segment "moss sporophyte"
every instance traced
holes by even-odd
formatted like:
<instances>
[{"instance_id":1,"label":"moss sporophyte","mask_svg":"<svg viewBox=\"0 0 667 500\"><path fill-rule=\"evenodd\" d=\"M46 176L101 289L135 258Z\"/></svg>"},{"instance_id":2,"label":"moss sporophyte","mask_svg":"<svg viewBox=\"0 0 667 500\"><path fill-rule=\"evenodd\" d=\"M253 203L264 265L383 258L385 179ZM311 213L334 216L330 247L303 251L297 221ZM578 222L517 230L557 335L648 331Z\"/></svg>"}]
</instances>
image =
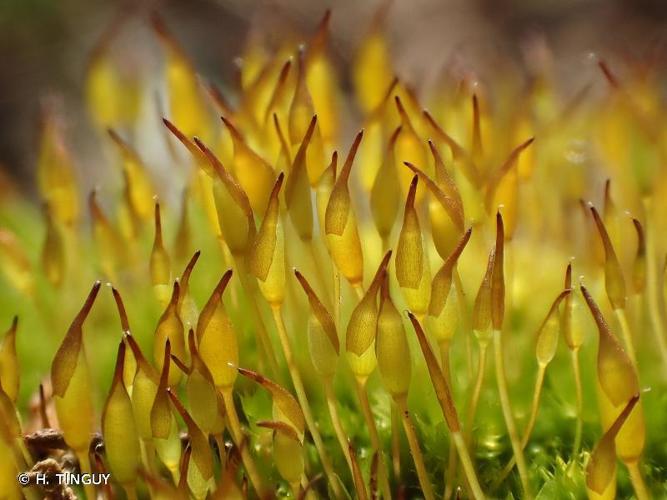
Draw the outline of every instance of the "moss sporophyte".
<instances>
[{"instance_id":1,"label":"moss sporophyte","mask_svg":"<svg viewBox=\"0 0 667 500\"><path fill-rule=\"evenodd\" d=\"M5 498L372 498L661 498L667 495L664 412L667 357L665 285L666 135L663 75L655 67L629 64L624 73L598 60L596 91L568 99L545 68L527 83L498 71L489 81L447 70L432 89L416 89L397 77L383 29L384 9L361 40L349 76L330 54L330 11L310 37L280 41L253 31L240 59L238 79L218 86L202 78L185 50L158 16L141 20L157 40L155 74L128 75L113 51L119 27L103 37L87 65L85 97L101 160L115 164L97 188L86 192L63 109L50 100L43 108L36 167L37 202L4 183L0 199L0 319L7 327L0 344L0 497ZM34 478L64 473L111 474L111 484L44 486ZM156 121L155 89L159 89L162 122Z\"/></svg>"}]
</instances>

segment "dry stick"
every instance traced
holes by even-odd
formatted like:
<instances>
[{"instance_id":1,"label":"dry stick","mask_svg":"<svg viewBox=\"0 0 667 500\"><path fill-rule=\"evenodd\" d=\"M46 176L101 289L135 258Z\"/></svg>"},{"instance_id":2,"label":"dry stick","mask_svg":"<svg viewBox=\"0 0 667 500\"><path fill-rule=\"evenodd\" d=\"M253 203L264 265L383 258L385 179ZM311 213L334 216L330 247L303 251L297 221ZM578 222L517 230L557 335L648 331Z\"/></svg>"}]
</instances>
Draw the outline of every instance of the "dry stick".
<instances>
[{"instance_id":1,"label":"dry stick","mask_svg":"<svg viewBox=\"0 0 667 500\"><path fill-rule=\"evenodd\" d=\"M343 494L319 432L316 425L299 371L294 358L285 326L280 304L271 304L271 308L273 316L278 332L280 341L286 361L299 403L303 411L306 422L316 448L320 457L321 463L336 498L343 498Z\"/></svg>"},{"instance_id":2,"label":"dry stick","mask_svg":"<svg viewBox=\"0 0 667 500\"><path fill-rule=\"evenodd\" d=\"M406 396L393 398L402 416L403 425L414 462L419 481L425 500L434 500L435 498L431 483L423 460L423 456L419 445L419 441L416 434L413 423L408 410Z\"/></svg>"},{"instance_id":3,"label":"dry stick","mask_svg":"<svg viewBox=\"0 0 667 500\"><path fill-rule=\"evenodd\" d=\"M654 335L662 360L663 373L667 378L667 342L665 335L664 319L661 314L660 303L658 298L662 292L659 290L656 260L654 236L652 226L649 219L650 215L651 203L649 198L643 198L643 203L647 221L645 228L646 248L647 284L645 291L647 295L648 306Z\"/></svg>"},{"instance_id":4,"label":"dry stick","mask_svg":"<svg viewBox=\"0 0 667 500\"><path fill-rule=\"evenodd\" d=\"M391 494L388 479L388 474L383 455L379 436L366 390L365 383L355 378L356 380L355 385L359 402L361 406L363 415L366 422L371 440L371 444L374 451L380 454L379 459L379 474L384 497L390 500Z\"/></svg>"},{"instance_id":5,"label":"dry stick","mask_svg":"<svg viewBox=\"0 0 667 500\"><path fill-rule=\"evenodd\" d=\"M494 329L493 334L496 376L501 405L502 410L518 469L524 492L525 498L532 498L528 475L527 467L518 435L512 411L507 384L502 348L502 334L500 330Z\"/></svg>"},{"instance_id":6,"label":"dry stick","mask_svg":"<svg viewBox=\"0 0 667 500\"><path fill-rule=\"evenodd\" d=\"M259 497L266 498L266 491L253 459L246 446L243 433L236 410L233 398L232 388L221 390L224 404L227 411L227 419L234 442L240 451L241 458L248 477Z\"/></svg>"},{"instance_id":7,"label":"dry stick","mask_svg":"<svg viewBox=\"0 0 667 500\"><path fill-rule=\"evenodd\" d=\"M329 413L331 418L335 433L352 474L354 473L349 451L349 441L342 425L338 411L335 394L331 378L324 379L324 387Z\"/></svg>"},{"instance_id":8,"label":"dry stick","mask_svg":"<svg viewBox=\"0 0 667 500\"><path fill-rule=\"evenodd\" d=\"M460 424L449 386L440 369L421 325L415 316L408 310L408 316L413 326L426 362L429 373L435 392L452 439L457 449L466 477L471 489L472 498L476 500L485 498L476 475L472 462L460 429Z\"/></svg>"}]
</instances>

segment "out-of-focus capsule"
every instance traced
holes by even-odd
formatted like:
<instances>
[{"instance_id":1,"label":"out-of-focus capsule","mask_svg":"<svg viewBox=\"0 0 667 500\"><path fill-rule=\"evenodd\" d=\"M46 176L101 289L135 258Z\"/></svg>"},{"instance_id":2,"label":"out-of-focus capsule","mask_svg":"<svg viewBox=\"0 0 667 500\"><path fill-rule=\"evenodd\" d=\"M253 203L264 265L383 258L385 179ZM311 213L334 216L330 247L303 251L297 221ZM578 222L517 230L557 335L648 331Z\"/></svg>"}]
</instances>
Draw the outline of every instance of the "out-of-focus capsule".
<instances>
[{"instance_id":1,"label":"out-of-focus capsule","mask_svg":"<svg viewBox=\"0 0 667 500\"><path fill-rule=\"evenodd\" d=\"M383 241L387 242L396 219L400 207L401 193L396 164L395 143L401 131L399 126L390 137L383 159L371 188L370 199L370 203L371 211L376 228Z\"/></svg>"},{"instance_id":2,"label":"out-of-focus capsule","mask_svg":"<svg viewBox=\"0 0 667 500\"><path fill-rule=\"evenodd\" d=\"M171 277L171 264L170 259L163 242L161 216L159 203L155 203L155 235L150 257L149 267L152 285L159 303L163 306L168 302Z\"/></svg>"},{"instance_id":3,"label":"out-of-focus capsule","mask_svg":"<svg viewBox=\"0 0 667 500\"><path fill-rule=\"evenodd\" d=\"M504 257L505 235L503 218L500 212L496 212L496 239L494 253L493 271L491 283L491 320L493 330L501 331L503 324L505 312L505 289L504 266Z\"/></svg>"},{"instance_id":4,"label":"out-of-focus capsule","mask_svg":"<svg viewBox=\"0 0 667 500\"><path fill-rule=\"evenodd\" d=\"M25 294L31 294L34 286L34 280L31 263L15 234L5 229L0 229L0 268L11 285Z\"/></svg>"},{"instance_id":5,"label":"out-of-focus capsule","mask_svg":"<svg viewBox=\"0 0 667 500\"><path fill-rule=\"evenodd\" d=\"M424 144L417 134L411 120L406 111L399 96L395 96L395 103L398 110L401 122L401 132L396 140L395 147L396 163L400 185L405 196L409 192L412 177L412 173L403 167L404 162L410 162L417 165L424 166L429 165ZM421 186L416 195L416 201L419 204L423 198L426 190Z\"/></svg>"},{"instance_id":6,"label":"out-of-focus capsule","mask_svg":"<svg viewBox=\"0 0 667 500\"><path fill-rule=\"evenodd\" d=\"M493 249L489 254L486 271L484 275L474 302L472 317L472 328L475 335L480 342L488 342L491 338L492 333L491 329L492 323L491 303L492 279L493 271L495 260L495 252Z\"/></svg>"},{"instance_id":7,"label":"out-of-focus capsule","mask_svg":"<svg viewBox=\"0 0 667 500\"><path fill-rule=\"evenodd\" d=\"M97 202L95 189L90 194L88 200L89 211L91 215L93 230L93 236L95 241L100 267L105 276L112 280L116 280L118 266L124 262L126 258L126 252L120 236L115 229Z\"/></svg>"},{"instance_id":8,"label":"out-of-focus capsule","mask_svg":"<svg viewBox=\"0 0 667 500\"><path fill-rule=\"evenodd\" d=\"M285 189L284 196L286 208L293 225L302 240L309 241L312 239L313 227L313 211L311 199L310 185L306 165L306 156L311 143L311 139L317 125L317 117L313 116L302 140L299 148L293 161L285 182Z\"/></svg>"},{"instance_id":9,"label":"out-of-focus capsule","mask_svg":"<svg viewBox=\"0 0 667 500\"><path fill-rule=\"evenodd\" d=\"M65 242L63 233L63 229L54 218L52 209L48 203L44 207L45 220L46 224L46 234L43 248L41 254L41 262L44 273L48 281L55 287L60 287L66 274L66 257Z\"/></svg>"},{"instance_id":10,"label":"out-of-focus capsule","mask_svg":"<svg viewBox=\"0 0 667 500\"><path fill-rule=\"evenodd\" d=\"M626 289L624 276L617 256L604 224L595 207L591 206L590 209L601 238L603 244L605 255L605 263L604 267L605 273L605 286L608 298L614 309L624 309L626 304Z\"/></svg>"},{"instance_id":11,"label":"out-of-focus capsule","mask_svg":"<svg viewBox=\"0 0 667 500\"><path fill-rule=\"evenodd\" d=\"M553 359L557 351L560 326L559 321L558 308L563 300L571 293L571 290L563 290L554 301L546 317L540 327L537 334L536 349L536 356L539 366L546 367Z\"/></svg>"},{"instance_id":12,"label":"out-of-focus capsule","mask_svg":"<svg viewBox=\"0 0 667 500\"><path fill-rule=\"evenodd\" d=\"M10 399L11 401L15 403L19 392L20 370L16 349L16 336L18 324L18 317L15 316L10 327L4 335L0 347L0 386Z\"/></svg>"},{"instance_id":13,"label":"out-of-focus capsule","mask_svg":"<svg viewBox=\"0 0 667 500\"><path fill-rule=\"evenodd\" d=\"M192 272L201 252L197 250L190 259L183 272L179 281L180 289L177 308L179 317L181 318L183 325L186 330L196 327L198 319L198 308L191 294L189 285Z\"/></svg>"}]
</instances>

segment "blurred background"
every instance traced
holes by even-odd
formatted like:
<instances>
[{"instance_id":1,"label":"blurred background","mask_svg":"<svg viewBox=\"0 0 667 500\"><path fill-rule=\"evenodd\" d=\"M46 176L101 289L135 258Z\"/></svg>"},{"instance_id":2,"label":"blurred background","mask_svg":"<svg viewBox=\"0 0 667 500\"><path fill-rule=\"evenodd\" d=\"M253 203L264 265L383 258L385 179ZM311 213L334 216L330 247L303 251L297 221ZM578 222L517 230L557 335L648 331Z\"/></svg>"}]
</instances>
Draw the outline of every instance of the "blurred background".
<instances>
[{"instance_id":1,"label":"blurred background","mask_svg":"<svg viewBox=\"0 0 667 500\"><path fill-rule=\"evenodd\" d=\"M262 33L269 41L287 36L305 37L312 33L326 8L332 8L330 51L341 72L343 88L350 89L349 68L357 46L379 8L380 2L352 0L323 1L303 0L138 0L125 2L97 0L4 0L0 1L0 174L15 181L24 192L33 193L40 104L46 96L56 96L66 113L68 143L77 151L78 168L85 173L95 168L99 157L84 103L84 76L90 55L106 32L120 26L114 37L114 51L128 72L150 72L159 61L157 43L146 22L151 12L158 11L189 54L199 73L225 87L234 88L236 71L235 59L241 54L250 33ZM513 72L520 78L530 75L531 65L547 57L563 93L574 92L588 81L600 81L600 75L590 60L591 54L603 54L622 67L623 59L646 61L658 68L667 68L667 3L662 0L393 0L384 22L398 74L421 93L447 69L473 74L483 81L499 71Z\"/></svg>"}]
</instances>

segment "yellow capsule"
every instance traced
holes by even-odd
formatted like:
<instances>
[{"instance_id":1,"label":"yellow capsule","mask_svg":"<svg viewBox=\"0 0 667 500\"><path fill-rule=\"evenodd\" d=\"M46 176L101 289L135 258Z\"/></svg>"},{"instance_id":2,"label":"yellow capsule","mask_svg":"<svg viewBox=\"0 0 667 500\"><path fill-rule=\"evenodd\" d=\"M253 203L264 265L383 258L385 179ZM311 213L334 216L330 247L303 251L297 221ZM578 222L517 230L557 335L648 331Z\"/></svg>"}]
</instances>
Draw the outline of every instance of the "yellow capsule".
<instances>
[{"instance_id":1,"label":"yellow capsule","mask_svg":"<svg viewBox=\"0 0 667 500\"><path fill-rule=\"evenodd\" d=\"M480 342L487 342L491 339L492 313L492 279L495 260L495 252L493 249L489 255L486 270L484 275L474 302L472 317L472 324L473 332Z\"/></svg>"},{"instance_id":2,"label":"yellow capsule","mask_svg":"<svg viewBox=\"0 0 667 500\"><path fill-rule=\"evenodd\" d=\"M388 240L399 210L401 195L397 170L395 163L395 146L397 137L400 135L401 128L399 126L390 137L383 160L378 170L370 192L370 203L371 211L376 228L381 237L384 241Z\"/></svg>"},{"instance_id":3,"label":"yellow capsule","mask_svg":"<svg viewBox=\"0 0 667 500\"><path fill-rule=\"evenodd\" d=\"M22 435L21 423L19 419L19 414L14 403L1 386L0 388L0 415L2 421L4 422L5 428L0 430L0 435L3 434L11 440L20 440Z\"/></svg>"},{"instance_id":4,"label":"yellow capsule","mask_svg":"<svg viewBox=\"0 0 667 500\"><path fill-rule=\"evenodd\" d=\"M90 440L90 435L94 428L94 412L92 398L91 378L83 342L83 324L90 312L99 291L100 285L99 280L93 286L82 308L73 321L66 334L56 354L51 367L51 380L59 424L68 445L78 453L87 453Z\"/></svg>"},{"instance_id":5,"label":"yellow capsule","mask_svg":"<svg viewBox=\"0 0 667 500\"><path fill-rule=\"evenodd\" d=\"M272 190L264 218L248 256L248 265L249 269L257 279L260 290L270 305L282 305L285 292L285 274L284 229L280 218L279 195L285 174L280 173Z\"/></svg>"},{"instance_id":6,"label":"yellow capsule","mask_svg":"<svg viewBox=\"0 0 667 500\"><path fill-rule=\"evenodd\" d=\"M183 419L188 430L188 434L190 443L191 453L187 471L187 483L195 499L202 499L206 498L208 493L214 486L214 481L213 458L211 449L207 438L190 415L183 406L170 388L166 389L171 402Z\"/></svg>"},{"instance_id":7,"label":"yellow capsule","mask_svg":"<svg viewBox=\"0 0 667 500\"><path fill-rule=\"evenodd\" d=\"M256 229L253 212L249 199L242 187L236 182L218 159L207 146L196 138L194 140L199 149L203 152L210 165L216 170L217 178L213 186L215 202L221 233L231 252L236 255L244 255L255 238Z\"/></svg>"},{"instance_id":8,"label":"yellow capsule","mask_svg":"<svg viewBox=\"0 0 667 500\"><path fill-rule=\"evenodd\" d=\"M15 234L5 229L0 229L0 268L7 279L13 287L25 294L31 294L34 287L34 280L31 263Z\"/></svg>"},{"instance_id":9,"label":"yellow capsule","mask_svg":"<svg viewBox=\"0 0 667 500\"><path fill-rule=\"evenodd\" d=\"M559 321L558 308L560 304L572 291L568 289L560 293L553 303L546 317L540 327L537 334L536 349L536 357L539 365L546 367L553 359L557 351L559 332L560 326Z\"/></svg>"},{"instance_id":10,"label":"yellow capsule","mask_svg":"<svg viewBox=\"0 0 667 500\"><path fill-rule=\"evenodd\" d=\"M79 199L77 183L72 159L63 139L61 128L52 110L47 110L43 119L37 165L37 179L40 192L53 211L53 217L63 225L71 226L79 219Z\"/></svg>"},{"instance_id":11,"label":"yellow capsule","mask_svg":"<svg viewBox=\"0 0 667 500\"><path fill-rule=\"evenodd\" d=\"M398 170L399 183L405 196L408 192L412 177L412 173L402 167L406 161L414 164L426 166L428 163L424 144L417 134L411 120L406 111L399 96L395 96L395 102L401 121L401 132L396 140L395 149L396 163ZM420 186L420 188L416 194L416 200L419 204L424 196L425 192L424 188Z\"/></svg>"},{"instance_id":12,"label":"yellow capsule","mask_svg":"<svg viewBox=\"0 0 667 500\"><path fill-rule=\"evenodd\" d=\"M96 198L96 191L92 190L89 196L88 203L92 221L94 238L97 250L99 260L99 264L105 276L113 280L115 279L118 265L122 263L126 253L121 238L98 204Z\"/></svg>"},{"instance_id":13,"label":"yellow capsule","mask_svg":"<svg viewBox=\"0 0 667 500\"><path fill-rule=\"evenodd\" d=\"M308 343L311 360L316 371L325 379L332 379L335 374L336 370L340 346L334 320L329 312L319 299L310 285L302 274L297 269L294 272L297 279L307 296L310 305L311 313L309 317L308 330Z\"/></svg>"},{"instance_id":14,"label":"yellow capsule","mask_svg":"<svg viewBox=\"0 0 667 500\"><path fill-rule=\"evenodd\" d=\"M102 412L102 434L104 438L106 460L115 480L127 487L133 487L138 473L140 452L138 437L131 400L123 383L123 376L126 345L122 340L118 349L116 365L111 388Z\"/></svg>"},{"instance_id":15,"label":"yellow capsule","mask_svg":"<svg viewBox=\"0 0 667 500\"><path fill-rule=\"evenodd\" d=\"M208 114L202 98L195 70L182 48L168 30L159 17L153 16L152 20L153 28L156 33L165 53L166 59L164 68L166 84L168 93L170 114L173 119L188 136L203 136L208 130Z\"/></svg>"},{"instance_id":16,"label":"yellow capsule","mask_svg":"<svg viewBox=\"0 0 667 500\"><path fill-rule=\"evenodd\" d=\"M161 363L162 368L158 385L149 411L150 433L158 455L162 461L173 474L179 470L179 462L181 454L181 446L178 427L175 417L171 409L170 402L167 391L169 387L171 351L169 338L164 345L164 357Z\"/></svg>"},{"instance_id":17,"label":"yellow capsule","mask_svg":"<svg viewBox=\"0 0 667 500\"><path fill-rule=\"evenodd\" d=\"M306 82L312 101L315 112L320 118L319 125L324 143L331 144L338 139L339 131L339 114L338 109L340 98L338 90L339 84L336 73L327 54L326 47L328 39L329 25L331 11L327 9L314 36L308 45L305 57L306 77Z\"/></svg>"},{"instance_id":18,"label":"yellow capsule","mask_svg":"<svg viewBox=\"0 0 667 500\"><path fill-rule=\"evenodd\" d=\"M614 309L624 309L626 302L626 293L625 282L620 264L612 243L606 230L606 228L595 207L589 206L603 244L605 256L605 263L604 267L605 273L605 286L608 297Z\"/></svg>"},{"instance_id":19,"label":"yellow capsule","mask_svg":"<svg viewBox=\"0 0 667 500\"><path fill-rule=\"evenodd\" d=\"M303 137L308 137L304 153L304 159L309 181L312 186L316 183L325 167L324 147L319 122L311 123L315 112L306 82L306 70L302 52L300 53L299 60L298 77L296 89L290 109L288 127L290 141L292 145L301 143L303 148Z\"/></svg>"},{"instance_id":20,"label":"yellow capsule","mask_svg":"<svg viewBox=\"0 0 667 500\"><path fill-rule=\"evenodd\" d=\"M166 304L169 296L169 292L171 276L171 266L170 259L163 242L161 217L160 210L160 205L156 201L154 210L155 224L155 235L150 257L149 265L152 285L159 302L162 305Z\"/></svg>"},{"instance_id":21,"label":"yellow capsule","mask_svg":"<svg viewBox=\"0 0 667 500\"><path fill-rule=\"evenodd\" d=\"M325 214L325 230L331 255L335 265L344 277L354 286L360 285L363 278L363 255L354 210L352 206L348 183L351 169L354 159L363 135L363 130L356 135L345 162L337 179L328 202Z\"/></svg>"},{"instance_id":22,"label":"yellow capsule","mask_svg":"<svg viewBox=\"0 0 667 500\"><path fill-rule=\"evenodd\" d=\"M411 364L409 347L406 334L401 316L392 302L389 291L389 280L385 272L382 284L380 296L380 309L377 324L376 353L379 371L385 388L394 398L403 397L407 395L409 389L411 377Z\"/></svg>"},{"instance_id":23,"label":"yellow capsule","mask_svg":"<svg viewBox=\"0 0 667 500\"><path fill-rule=\"evenodd\" d=\"M583 284L581 290L597 325L599 336L599 344L597 358L597 381L599 385L598 398L602 423L605 430L609 429L622 410L627 401L639 393L639 382L633 364L618 340L612 333L599 308ZM616 446L619 457L624 461L628 462L637 460L641 455L645 442L645 428L642 405L640 401L628 417L626 422L620 430L616 438Z\"/></svg>"},{"instance_id":24,"label":"yellow capsule","mask_svg":"<svg viewBox=\"0 0 667 500\"><path fill-rule=\"evenodd\" d=\"M164 350L166 341L169 340L173 354L183 360L188 360L185 342L185 336L183 323L178 313L178 304L180 293L179 281L175 281L173 287L171 298L166 308L158 321L154 336L154 361L159 370L162 371L162 364L164 357ZM181 373L173 367L170 371L169 382L169 386L174 386L181 380Z\"/></svg>"},{"instance_id":25,"label":"yellow capsule","mask_svg":"<svg viewBox=\"0 0 667 500\"><path fill-rule=\"evenodd\" d=\"M425 249L417 212L414 206L419 176L415 175L412 180L405 205L403 224L397 244L395 266L397 279L408 306L414 313L420 316L424 315L427 311L430 298L431 278L430 264Z\"/></svg>"},{"instance_id":26,"label":"yellow capsule","mask_svg":"<svg viewBox=\"0 0 667 500\"><path fill-rule=\"evenodd\" d=\"M616 463L617 459L615 441L617 435L636 404L639 400L639 396L635 395L628 402L613 423L597 443L592 453L585 471L587 492L589 500L612 500L616 498Z\"/></svg>"},{"instance_id":27,"label":"yellow capsule","mask_svg":"<svg viewBox=\"0 0 667 500\"><path fill-rule=\"evenodd\" d=\"M280 71L268 105L264 115L261 127L261 140L257 141L261 145L263 154L267 157L272 159L275 158L283 152L283 147L291 142L284 141L285 138L282 133L279 123L288 124L289 111L297 83L295 72L291 71L292 67L292 55L288 60L284 63ZM291 152L291 147L285 151ZM274 163L274 168L278 167Z\"/></svg>"},{"instance_id":28,"label":"yellow capsule","mask_svg":"<svg viewBox=\"0 0 667 500\"><path fill-rule=\"evenodd\" d=\"M381 31L379 19L383 16L379 16L369 32L364 38L361 45L357 50L353 66L353 79L355 94L362 109L367 113L375 109L380 103L384 93L394 76L389 50L386 40Z\"/></svg>"},{"instance_id":29,"label":"yellow capsule","mask_svg":"<svg viewBox=\"0 0 667 500\"><path fill-rule=\"evenodd\" d=\"M189 280L194 267L200 255L201 251L196 251L191 258L185 268L181 276L179 283L180 289L178 301L178 315L182 320L184 328L187 329L193 328L197 325L198 315L198 310L195 302L190 293Z\"/></svg>"},{"instance_id":30,"label":"yellow capsule","mask_svg":"<svg viewBox=\"0 0 667 500\"><path fill-rule=\"evenodd\" d=\"M16 463L15 457L16 453L15 445L12 437L5 435L5 422L0 422L0 489L8 500L19 500L24 498L19 482L16 479L20 470Z\"/></svg>"},{"instance_id":31,"label":"yellow capsule","mask_svg":"<svg viewBox=\"0 0 667 500\"><path fill-rule=\"evenodd\" d=\"M133 381L131 398L138 434L144 440L150 440L153 436L151 422L151 411L157 393L159 382L159 376L151 365L147 362L133 336L128 331L124 335L124 340L130 348L137 365L136 373Z\"/></svg>"},{"instance_id":32,"label":"yellow capsule","mask_svg":"<svg viewBox=\"0 0 667 500\"><path fill-rule=\"evenodd\" d=\"M458 293L452 279L454 270L461 254L465 248L471 236L472 229L468 229L432 280L430 300L428 311L428 319L431 331L438 343L451 341L458 326L459 320L459 312Z\"/></svg>"},{"instance_id":33,"label":"yellow capsule","mask_svg":"<svg viewBox=\"0 0 667 500\"><path fill-rule=\"evenodd\" d=\"M277 421L288 424L295 433L298 438L299 442L303 442L305 429L305 420L303 412L299 404L292 394L280 385L270 380L258 373L244 368L238 368L238 372L259 384L271 393L272 399L273 418Z\"/></svg>"},{"instance_id":34,"label":"yellow capsule","mask_svg":"<svg viewBox=\"0 0 667 500\"><path fill-rule=\"evenodd\" d=\"M640 222L635 218L632 219L637 235L637 249L634 260L632 273L633 279L634 294L640 294L644 292L646 288L646 247L644 231Z\"/></svg>"},{"instance_id":35,"label":"yellow capsule","mask_svg":"<svg viewBox=\"0 0 667 500\"><path fill-rule=\"evenodd\" d=\"M270 192L276 177L276 175L271 165L262 158L254 151L250 147L237 129L228 119L223 116L222 120L229 130L231 134L234 146L234 173L240 185L246 193L252 207L255 212L262 213L265 211Z\"/></svg>"},{"instance_id":36,"label":"yellow capsule","mask_svg":"<svg viewBox=\"0 0 667 500\"><path fill-rule=\"evenodd\" d=\"M134 384L134 380L137 374L138 368L138 362L132 349L129 351L125 350L123 368L123 382L129 394L132 394L132 389ZM121 324L123 335L130 334L131 330L130 329L129 322L123 301L118 290L112 287L112 292L117 308Z\"/></svg>"},{"instance_id":37,"label":"yellow capsule","mask_svg":"<svg viewBox=\"0 0 667 500\"><path fill-rule=\"evenodd\" d=\"M302 140L293 162L285 183L285 204L291 221L302 240L308 241L312 240L313 224L312 207L310 187L306 165L306 157L314 131L317 125L317 117L313 116Z\"/></svg>"},{"instance_id":38,"label":"yellow capsule","mask_svg":"<svg viewBox=\"0 0 667 500\"><path fill-rule=\"evenodd\" d=\"M46 225L46 235L41 254L41 261L45 276L50 283L55 287L61 287L66 271L65 241L64 240L63 229L54 218L52 209L47 203L44 208Z\"/></svg>"},{"instance_id":39,"label":"yellow capsule","mask_svg":"<svg viewBox=\"0 0 667 500\"><path fill-rule=\"evenodd\" d=\"M125 179L129 206L131 213L140 221L149 220L153 207L152 201L154 196L154 187L143 162L135 150L112 129L108 129L108 133L112 141L119 151L122 162L122 167Z\"/></svg>"},{"instance_id":40,"label":"yellow capsule","mask_svg":"<svg viewBox=\"0 0 667 500\"><path fill-rule=\"evenodd\" d=\"M580 324L578 311L579 305L574 294L568 294L563 300L563 305L560 317L560 328L563 333L567 345L570 350L574 350L580 348L583 342L583 331ZM572 266L569 262L566 272L564 284L564 289L572 289Z\"/></svg>"},{"instance_id":41,"label":"yellow capsule","mask_svg":"<svg viewBox=\"0 0 667 500\"><path fill-rule=\"evenodd\" d=\"M387 267L392 252L388 251L383 258L368 289L351 314L346 331L346 350L348 362L353 373L359 381L365 381L375 369L377 362L375 351L375 341L378 317L378 308L376 298L384 272Z\"/></svg>"},{"instance_id":42,"label":"yellow capsule","mask_svg":"<svg viewBox=\"0 0 667 500\"><path fill-rule=\"evenodd\" d=\"M111 126L129 126L135 122L140 106L141 89L137 78L130 74L126 75L115 63L109 52L110 33L106 33L91 55L86 68L85 83L85 91L88 110L91 114L94 121L99 127L104 128Z\"/></svg>"},{"instance_id":43,"label":"yellow capsule","mask_svg":"<svg viewBox=\"0 0 667 500\"><path fill-rule=\"evenodd\" d=\"M224 413L221 398L215 387L212 375L203 361L196 345L194 330L190 329L188 337L189 348L191 356L191 363L186 384L186 392L190 406L191 415L199 428L210 435L216 435L224 432Z\"/></svg>"},{"instance_id":44,"label":"yellow capsule","mask_svg":"<svg viewBox=\"0 0 667 500\"><path fill-rule=\"evenodd\" d=\"M505 235L503 218L500 212L496 212L496 238L494 254L493 273L491 283L491 319L493 329L498 331L502 330L505 311L505 290L504 267L504 257Z\"/></svg>"},{"instance_id":45,"label":"yellow capsule","mask_svg":"<svg viewBox=\"0 0 667 500\"><path fill-rule=\"evenodd\" d=\"M16 351L16 337L18 322L18 317L14 316L10 327L5 334L0 345L0 386L12 402L16 402L19 391L20 375L20 368Z\"/></svg>"},{"instance_id":46,"label":"yellow capsule","mask_svg":"<svg viewBox=\"0 0 667 500\"><path fill-rule=\"evenodd\" d=\"M257 423L258 426L273 430L273 452L274 462L282 478L289 483L295 493L299 492L301 478L304 472L304 460L302 443L294 429L284 422L272 422L262 421Z\"/></svg>"},{"instance_id":47,"label":"yellow capsule","mask_svg":"<svg viewBox=\"0 0 667 500\"><path fill-rule=\"evenodd\" d=\"M198 352L210 372L216 387L222 390L231 389L237 376L236 366L239 360L237 335L227 314L222 300L222 296L232 276L232 271L228 270L222 277L199 315L196 332L199 347Z\"/></svg>"}]
</instances>

